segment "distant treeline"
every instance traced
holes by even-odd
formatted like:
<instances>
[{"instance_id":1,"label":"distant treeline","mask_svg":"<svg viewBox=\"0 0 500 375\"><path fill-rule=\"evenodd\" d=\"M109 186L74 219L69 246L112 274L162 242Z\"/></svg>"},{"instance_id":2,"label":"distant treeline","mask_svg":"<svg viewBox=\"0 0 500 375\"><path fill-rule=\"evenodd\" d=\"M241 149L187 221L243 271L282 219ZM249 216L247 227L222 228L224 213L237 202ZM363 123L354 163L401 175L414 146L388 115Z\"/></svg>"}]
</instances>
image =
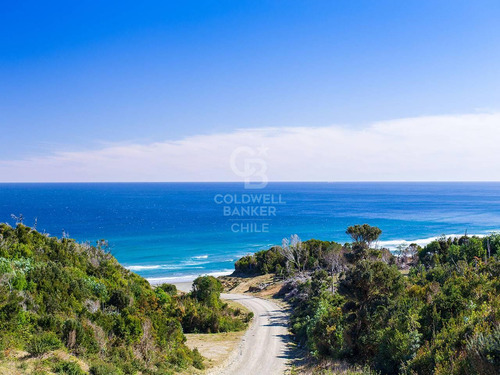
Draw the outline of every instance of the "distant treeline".
<instances>
[{"instance_id":1,"label":"distant treeline","mask_svg":"<svg viewBox=\"0 0 500 375\"><path fill-rule=\"evenodd\" d=\"M359 245L348 243L343 245L332 241L324 241L313 239L302 242L297 236L293 236L289 239L284 239L282 246L275 246L267 250L263 250L243 257L235 262L235 274L259 275L260 274L275 273L282 276L292 275L298 272L326 269L336 274L357 258L365 256L371 259L382 259L390 264L407 260L409 251L415 248L413 244L401 252L402 258L395 257L388 249L375 250L369 248L368 243L366 248ZM371 236L377 235L377 228L364 225L350 228L361 230L376 230Z\"/></svg>"}]
</instances>

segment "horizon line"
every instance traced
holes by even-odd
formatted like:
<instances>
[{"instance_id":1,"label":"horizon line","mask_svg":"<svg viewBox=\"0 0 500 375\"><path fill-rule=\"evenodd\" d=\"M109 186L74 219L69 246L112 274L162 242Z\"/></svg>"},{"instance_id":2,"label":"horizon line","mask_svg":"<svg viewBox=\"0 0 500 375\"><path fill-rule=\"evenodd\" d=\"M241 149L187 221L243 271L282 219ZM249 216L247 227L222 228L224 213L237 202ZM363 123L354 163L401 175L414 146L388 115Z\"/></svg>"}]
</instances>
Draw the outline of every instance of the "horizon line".
<instances>
[{"instance_id":1,"label":"horizon line","mask_svg":"<svg viewBox=\"0 0 500 375\"><path fill-rule=\"evenodd\" d=\"M11 184L198 184L202 183L209 184L229 184L240 183L244 185L245 181L4 181L0 181L0 185ZM337 181L319 180L311 181L289 180L278 180L276 181L268 181L267 184L282 183L327 183L331 184L342 183L500 183L500 180L362 180L358 181L354 180L341 180ZM263 190L261 189L247 189L250 190Z\"/></svg>"}]
</instances>

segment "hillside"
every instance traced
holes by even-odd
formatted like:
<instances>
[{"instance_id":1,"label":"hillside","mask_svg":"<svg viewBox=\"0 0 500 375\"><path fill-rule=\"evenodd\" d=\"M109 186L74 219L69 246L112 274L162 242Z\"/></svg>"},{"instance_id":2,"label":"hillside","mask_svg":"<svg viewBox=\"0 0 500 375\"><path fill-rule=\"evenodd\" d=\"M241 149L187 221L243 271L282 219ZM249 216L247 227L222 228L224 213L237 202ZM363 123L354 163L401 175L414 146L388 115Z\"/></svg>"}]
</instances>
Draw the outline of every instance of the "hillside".
<instances>
[{"instance_id":1,"label":"hillside","mask_svg":"<svg viewBox=\"0 0 500 375\"><path fill-rule=\"evenodd\" d=\"M368 225L358 225L346 229L354 242L345 245L315 240L302 242L295 236L276 247L244 257L235 263L236 273L250 275L272 273L282 286L277 296L284 298L291 306L290 327L298 346L308 351L311 367L306 373L336 374L338 365L344 363L363 368L365 374L458 375L481 374L500 374L500 235L494 234L485 237L467 236L449 238L441 237L422 248L414 244L399 247L397 257L384 249L372 248L382 230ZM272 283L268 281L250 289L262 293L275 289ZM235 281L228 278L226 283L237 285Z\"/></svg>"},{"instance_id":2,"label":"hillside","mask_svg":"<svg viewBox=\"0 0 500 375\"><path fill-rule=\"evenodd\" d=\"M106 242L101 242L96 246L78 244L72 239L49 237L23 225L14 228L0 223L0 361L11 361L22 353L27 358L38 358L43 371L78 374L84 369L95 375L106 374L164 374L191 367L203 368L203 359L196 350L192 351L185 344L184 332L214 332L240 330L245 327L247 318L229 308L219 298L222 287L219 281L210 277L201 277L195 281L193 293L178 296L174 286L166 284L154 289L146 280L122 267L106 249ZM68 359L70 354L82 361L83 365ZM47 353L60 353L49 361Z\"/></svg>"}]
</instances>

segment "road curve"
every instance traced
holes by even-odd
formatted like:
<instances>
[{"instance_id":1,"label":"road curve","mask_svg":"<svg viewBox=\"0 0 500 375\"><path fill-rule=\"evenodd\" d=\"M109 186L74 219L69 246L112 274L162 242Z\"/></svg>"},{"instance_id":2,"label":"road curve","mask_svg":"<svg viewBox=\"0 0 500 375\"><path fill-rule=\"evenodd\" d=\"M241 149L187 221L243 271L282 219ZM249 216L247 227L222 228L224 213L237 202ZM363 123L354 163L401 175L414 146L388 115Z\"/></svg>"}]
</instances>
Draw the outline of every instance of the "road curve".
<instances>
[{"instance_id":1,"label":"road curve","mask_svg":"<svg viewBox=\"0 0 500 375\"><path fill-rule=\"evenodd\" d=\"M289 357L289 352L287 344L289 337L287 326L287 317L283 309L273 302L250 295L236 294L224 294L220 296L224 299L238 302L250 309L254 314L254 318L252 324L243 337L242 341L239 346L238 352L233 355L227 366L221 369L217 373L223 375L251 375L264 374L266 375L283 374L286 368Z\"/></svg>"}]
</instances>

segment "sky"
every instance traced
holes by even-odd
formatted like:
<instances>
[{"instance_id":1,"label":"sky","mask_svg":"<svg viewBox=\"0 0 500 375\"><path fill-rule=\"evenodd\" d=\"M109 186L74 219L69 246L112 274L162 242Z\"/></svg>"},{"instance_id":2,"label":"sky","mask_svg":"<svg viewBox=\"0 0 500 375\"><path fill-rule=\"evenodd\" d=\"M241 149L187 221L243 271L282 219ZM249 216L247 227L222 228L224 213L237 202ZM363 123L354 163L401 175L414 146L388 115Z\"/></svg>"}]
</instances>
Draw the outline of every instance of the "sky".
<instances>
[{"instance_id":1,"label":"sky","mask_svg":"<svg viewBox=\"0 0 500 375\"><path fill-rule=\"evenodd\" d=\"M496 151L500 140L500 2L491 0L463 1L430 0L244 1L235 1L3 2L0 14L0 182L171 181L235 181L250 178L283 181L365 181L500 180L500 151Z\"/></svg>"}]
</instances>

